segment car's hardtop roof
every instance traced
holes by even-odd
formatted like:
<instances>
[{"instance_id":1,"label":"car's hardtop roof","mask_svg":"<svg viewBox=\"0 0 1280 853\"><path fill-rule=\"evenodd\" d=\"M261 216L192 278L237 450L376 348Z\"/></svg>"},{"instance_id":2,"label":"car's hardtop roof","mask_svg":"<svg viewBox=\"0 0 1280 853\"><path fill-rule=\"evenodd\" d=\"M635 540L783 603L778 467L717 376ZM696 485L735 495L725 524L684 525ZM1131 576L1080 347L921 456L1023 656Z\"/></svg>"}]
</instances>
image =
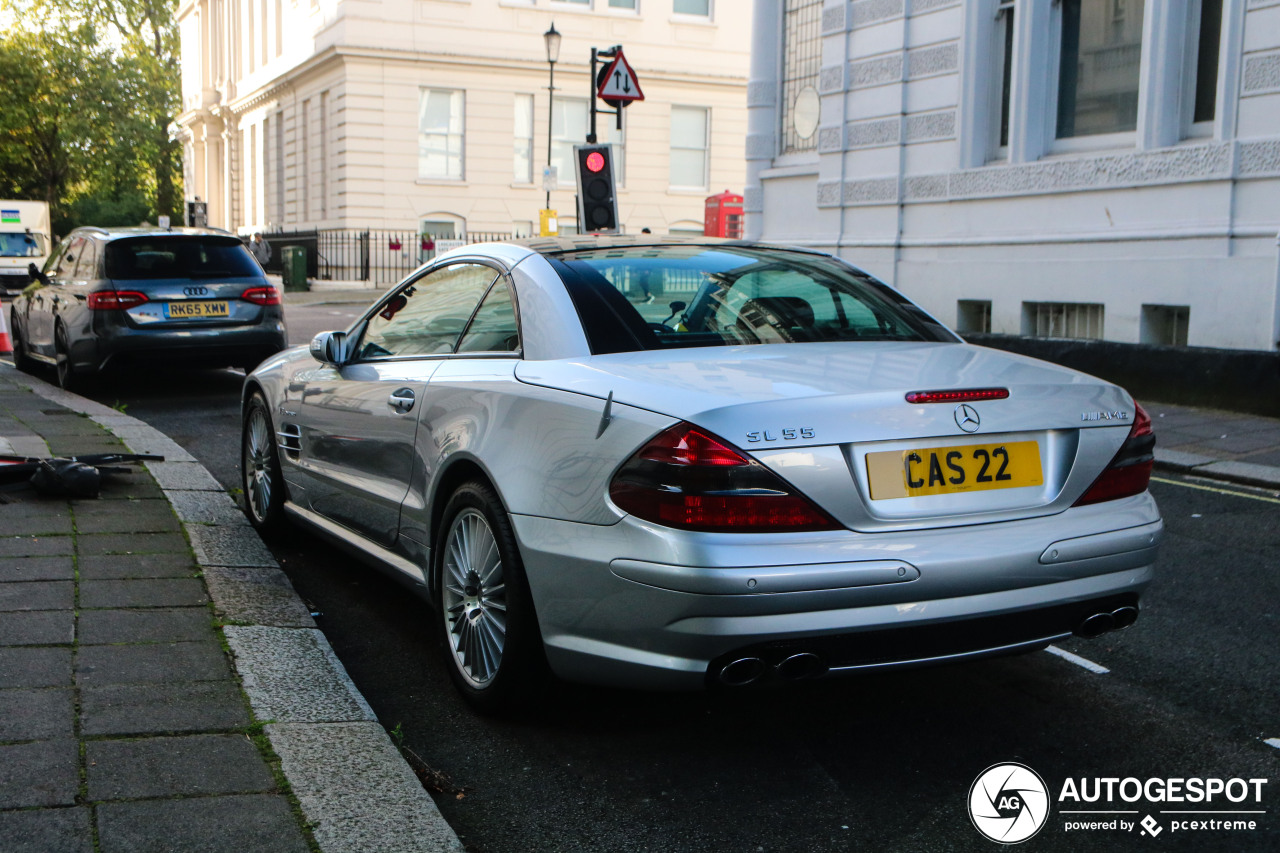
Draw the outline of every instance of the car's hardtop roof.
<instances>
[{"instance_id":1,"label":"car's hardtop roof","mask_svg":"<svg viewBox=\"0 0 1280 853\"><path fill-rule=\"evenodd\" d=\"M596 249L679 247L691 247L704 246L708 248L732 247L803 253L823 257L830 257L829 253L801 247L763 243L733 239L693 236L638 234L640 235L593 235L589 234L559 237L534 237L514 239L505 242L527 248L545 256L552 256Z\"/></svg>"},{"instance_id":2,"label":"car's hardtop roof","mask_svg":"<svg viewBox=\"0 0 1280 853\"><path fill-rule=\"evenodd\" d=\"M216 228L179 226L167 228L151 225L140 225L138 226L113 226L109 227L93 226L85 226L75 229L72 233L90 233L109 240L140 237L149 238L163 238L204 236L239 239L234 233Z\"/></svg>"}]
</instances>

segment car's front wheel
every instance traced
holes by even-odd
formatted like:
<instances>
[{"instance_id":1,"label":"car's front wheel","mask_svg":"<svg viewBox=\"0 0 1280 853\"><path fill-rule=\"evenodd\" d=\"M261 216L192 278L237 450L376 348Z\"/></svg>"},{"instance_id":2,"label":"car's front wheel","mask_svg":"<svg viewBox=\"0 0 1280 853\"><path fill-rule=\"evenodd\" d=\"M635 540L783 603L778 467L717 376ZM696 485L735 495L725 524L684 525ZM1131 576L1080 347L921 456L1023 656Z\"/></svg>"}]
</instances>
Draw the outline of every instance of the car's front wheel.
<instances>
[{"instance_id":1,"label":"car's front wheel","mask_svg":"<svg viewBox=\"0 0 1280 853\"><path fill-rule=\"evenodd\" d=\"M246 407L242 428L241 474L245 512L252 526L265 536L280 534L287 524L283 511L284 488L275 433L265 399L258 393L253 393Z\"/></svg>"},{"instance_id":2,"label":"car's front wheel","mask_svg":"<svg viewBox=\"0 0 1280 853\"><path fill-rule=\"evenodd\" d=\"M84 383L80 374L76 372L71 360L71 351L68 334L65 327L59 322L56 328L55 334L56 376L59 387L66 391L73 392L80 390Z\"/></svg>"},{"instance_id":3,"label":"car's front wheel","mask_svg":"<svg viewBox=\"0 0 1280 853\"><path fill-rule=\"evenodd\" d=\"M440 624L450 675L469 703L482 713L514 712L537 698L550 680L530 591L510 520L495 492L484 482L467 482L454 492L446 507L436 544L437 600L440 606Z\"/></svg>"}]
</instances>

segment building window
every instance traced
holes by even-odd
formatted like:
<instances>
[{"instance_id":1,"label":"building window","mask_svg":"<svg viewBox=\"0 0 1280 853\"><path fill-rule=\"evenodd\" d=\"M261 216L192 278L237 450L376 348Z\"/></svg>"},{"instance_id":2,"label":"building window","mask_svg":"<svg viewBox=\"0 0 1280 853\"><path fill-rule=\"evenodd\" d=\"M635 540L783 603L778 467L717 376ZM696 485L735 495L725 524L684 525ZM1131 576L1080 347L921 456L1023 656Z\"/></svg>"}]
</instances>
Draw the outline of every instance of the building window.
<instances>
[{"instance_id":1,"label":"building window","mask_svg":"<svg viewBox=\"0 0 1280 853\"><path fill-rule=\"evenodd\" d=\"M705 189L708 185L709 112L706 108L673 106L671 110L670 155L670 183L672 187Z\"/></svg>"},{"instance_id":2,"label":"building window","mask_svg":"<svg viewBox=\"0 0 1280 853\"><path fill-rule=\"evenodd\" d=\"M513 164L513 180L517 183L533 183L533 119L534 99L533 95L523 95L517 94L514 101L513 131L514 139Z\"/></svg>"},{"instance_id":3,"label":"building window","mask_svg":"<svg viewBox=\"0 0 1280 853\"><path fill-rule=\"evenodd\" d=\"M636 0L608 0L608 4L610 8L617 8L635 10L636 8Z\"/></svg>"},{"instance_id":4,"label":"building window","mask_svg":"<svg viewBox=\"0 0 1280 853\"><path fill-rule=\"evenodd\" d=\"M1002 0L997 7L997 31L994 46L999 53L997 65L999 72L997 83L997 92L999 107L996 117L998 123L997 136L999 148L1006 148L1009 143L1009 130L1013 69L1013 47L1015 28L1015 0Z\"/></svg>"},{"instance_id":5,"label":"building window","mask_svg":"<svg viewBox=\"0 0 1280 853\"><path fill-rule=\"evenodd\" d=\"M578 98L556 98L553 103L552 114L552 163L557 169L558 185L562 188L571 189L577 184L572 146L585 144L590 121L588 100ZM617 131L612 116L597 116L597 139L599 143L612 143L614 147L614 161L615 179L618 186L625 186L625 134ZM561 232L565 228L561 219Z\"/></svg>"},{"instance_id":6,"label":"building window","mask_svg":"<svg viewBox=\"0 0 1280 853\"><path fill-rule=\"evenodd\" d=\"M463 179L464 113L464 93L458 90L422 89L420 93L419 120L419 178L459 180Z\"/></svg>"},{"instance_id":7,"label":"building window","mask_svg":"<svg viewBox=\"0 0 1280 853\"><path fill-rule=\"evenodd\" d=\"M957 300L957 331L963 334L968 333L987 334L991 333L991 308L992 304L990 300Z\"/></svg>"},{"instance_id":8,"label":"building window","mask_svg":"<svg viewBox=\"0 0 1280 853\"><path fill-rule=\"evenodd\" d=\"M1222 0L1199 0L1200 8L1195 69L1194 107L1192 121L1196 123L1213 121L1216 116L1216 102L1223 6Z\"/></svg>"},{"instance_id":9,"label":"building window","mask_svg":"<svg viewBox=\"0 0 1280 853\"><path fill-rule=\"evenodd\" d=\"M1131 131L1136 128L1145 0L1061 0L1061 40L1057 106L1057 138L1062 138Z\"/></svg>"},{"instance_id":10,"label":"building window","mask_svg":"<svg viewBox=\"0 0 1280 853\"><path fill-rule=\"evenodd\" d=\"M783 19L783 41L781 154L816 150L820 108L817 86L821 64L821 24L822 0L785 0Z\"/></svg>"},{"instance_id":11,"label":"building window","mask_svg":"<svg viewBox=\"0 0 1280 853\"><path fill-rule=\"evenodd\" d=\"M694 15L705 17L709 17L711 12L710 0L674 0L673 5L673 11L678 14Z\"/></svg>"},{"instance_id":12,"label":"building window","mask_svg":"<svg viewBox=\"0 0 1280 853\"><path fill-rule=\"evenodd\" d=\"M1141 309L1140 342L1146 344L1173 346L1188 346L1189 306L1181 306L1144 304Z\"/></svg>"},{"instance_id":13,"label":"building window","mask_svg":"<svg viewBox=\"0 0 1280 853\"><path fill-rule=\"evenodd\" d=\"M1023 302L1023 335L1037 337L1088 339L1099 339L1103 338L1104 308L1102 304L1084 303L1035 302Z\"/></svg>"}]
</instances>

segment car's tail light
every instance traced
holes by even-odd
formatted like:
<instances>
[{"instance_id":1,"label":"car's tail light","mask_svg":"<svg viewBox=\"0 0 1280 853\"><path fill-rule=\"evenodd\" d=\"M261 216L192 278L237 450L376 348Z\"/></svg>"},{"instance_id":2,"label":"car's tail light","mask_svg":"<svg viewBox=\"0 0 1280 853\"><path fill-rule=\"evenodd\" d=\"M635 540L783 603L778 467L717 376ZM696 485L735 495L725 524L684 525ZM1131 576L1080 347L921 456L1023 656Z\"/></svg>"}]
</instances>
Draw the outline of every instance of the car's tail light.
<instances>
[{"instance_id":1,"label":"car's tail light","mask_svg":"<svg viewBox=\"0 0 1280 853\"><path fill-rule=\"evenodd\" d=\"M245 290L241 297L244 300L255 304L264 306L281 304L281 297L279 292L275 287L268 286L266 287L256 287Z\"/></svg>"},{"instance_id":2,"label":"car's tail light","mask_svg":"<svg viewBox=\"0 0 1280 853\"><path fill-rule=\"evenodd\" d=\"M1126 440L1109 465L1084 494L1074 505L1079 506L1112 500L1139 494L1147 490L1153 466L1155 438L1150 417L1136 402L1134 422Z\"/></svg>"},{"instance_id":3,"label":"car's tail light","mask_svg":"<svg viewBox=\"0 0 1280 853\"><path fill-rule=\"evenodd\" d=\"M87 307L92 310L126 310L148 301L148 297L143 293L132 291L103 290L89 293L87 297Z\"/></svg>"},{"instance_id":4,"label":"car's tail light","mask_svg":"<svg viewBox=\"0 0 1280 853\"><path fill-rule=\"evenodd\" d=\"M728 532L772 532L830 530L841 526L766 467L751 459L721 439L683 422L659 433L627 461L615 475L610 485L610 496L618 507L640 518L666 526L690 530Z\"/></svg>"}]
</instances>

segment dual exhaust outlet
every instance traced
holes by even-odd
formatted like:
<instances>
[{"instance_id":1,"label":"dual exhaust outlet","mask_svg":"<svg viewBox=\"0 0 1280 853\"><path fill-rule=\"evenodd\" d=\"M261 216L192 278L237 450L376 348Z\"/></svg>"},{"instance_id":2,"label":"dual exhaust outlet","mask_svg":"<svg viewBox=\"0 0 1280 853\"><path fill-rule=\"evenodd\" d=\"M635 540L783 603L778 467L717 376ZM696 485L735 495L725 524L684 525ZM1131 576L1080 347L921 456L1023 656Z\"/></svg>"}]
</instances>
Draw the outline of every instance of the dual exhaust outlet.
<instances>
[{"instance_id":1,"label":"dual exhaust outlet","mask_svg":"<svg viewBox=\"0 0 1280 853\"><path fill-rule=\"evenodd\" d=\"M819 655L809 652L800 652L786 657L774 666L757 657L744 657L736 659L726 664L718 671L718 679L721 684L731 687L739 687L751 684L768 675L783 681L792 681L819 676L826 673L828 669L826 662Z\"/></svg>"},{"instance_id":2,"label":"dual exhaust outlet","mask_svg":"<svg viewBox=\"0 0 1280 853\"><path fill-rule=\"evenodd\" d=\"M1104 633L1129 627L1136 621L1139 612L1137 607L1130 605L1125 605L1108 612L1104 611L1092 614L1083 619L1075 629L1075 635L1089 639L1097 637Z\"/></svg>"},{"instance_id":3,"label":"dual exhaust outlet","mask_svg":"<svg viewBox=\"0 0 1280 853\"><path fill-rule=\"evenodd\" d=\"M734 659L720 668L717 674L718 683L731 687L742 687L756 682L768 676L784 681L793 681L821 676L827 672L828 666L823 658L813 652L797 652L772 665L759 657L747 656ZM1081 637L1091 639L1110 631L1124 629L1135 623L1139 613L1138 607L1131 605L1124 605L1109 611L1100 611L1087 616L1076 626L1074 633Z\"/></svg>"}]
</instances>

